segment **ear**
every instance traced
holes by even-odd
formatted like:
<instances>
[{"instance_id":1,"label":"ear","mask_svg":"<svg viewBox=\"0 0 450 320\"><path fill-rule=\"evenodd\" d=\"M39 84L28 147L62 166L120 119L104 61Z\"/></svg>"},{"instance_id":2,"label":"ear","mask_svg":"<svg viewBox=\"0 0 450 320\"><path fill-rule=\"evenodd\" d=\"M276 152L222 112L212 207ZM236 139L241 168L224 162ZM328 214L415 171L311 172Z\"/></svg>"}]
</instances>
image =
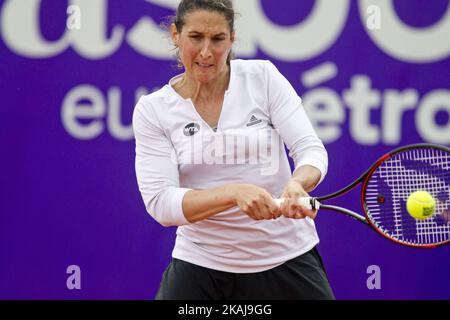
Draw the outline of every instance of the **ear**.
<instances>
[{"instance_id":1,"label":"ear","mask_svg":"<svg viewBox=\"0 0 450 320\"><path fill-rule=\"evenodd\" d=\"M236 32L234 31L232 32L230 38L232 43L233 42L234 44L235 40Z\"/></svg>"},{"instance_id":2,"label":"ear","mask_svg":"<svg viewBox=\"0 0 450 320\"><path fill-rule=\"evenodd\" d=\"M178 31L175 24L173 22L170 27L170 32L172 40L175 46L178 47L179 35Z\"/></svg>"}]
</instances>

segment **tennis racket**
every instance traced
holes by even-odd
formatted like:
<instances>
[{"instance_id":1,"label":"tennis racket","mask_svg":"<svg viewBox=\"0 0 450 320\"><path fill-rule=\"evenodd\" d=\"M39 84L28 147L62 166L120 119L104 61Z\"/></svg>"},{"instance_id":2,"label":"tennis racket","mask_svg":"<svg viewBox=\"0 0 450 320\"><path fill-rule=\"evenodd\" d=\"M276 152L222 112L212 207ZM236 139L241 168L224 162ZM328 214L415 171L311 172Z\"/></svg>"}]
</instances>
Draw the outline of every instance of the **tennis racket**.
<instances>
[{"instance_id":1,"label":"tennis racket","mask_svg":"<svg viewBox=\"0 0 450 320\"><path fill-rule=\"evenodd\" d=\"M310 209L323 209L337 211L353 218L373 228L380 234L388 239L400 244L412 247L432 248L450 243L450 148L429 144L415 144L405 146L394 150L379 158L367 171L351 184L340 190L331 194L319 197L304 197L299 199L300 204ZM406 209L406 203L410 194L419 190L426 191L432 195L436 202L436 209L432 216L423 220L413 218ZM364 216L342 207L324 204L327 200L338 197L354 189L362 183L361 200ZM283 199L274 199L278 205L282 205Z\"/></svg>"}]
</instances>

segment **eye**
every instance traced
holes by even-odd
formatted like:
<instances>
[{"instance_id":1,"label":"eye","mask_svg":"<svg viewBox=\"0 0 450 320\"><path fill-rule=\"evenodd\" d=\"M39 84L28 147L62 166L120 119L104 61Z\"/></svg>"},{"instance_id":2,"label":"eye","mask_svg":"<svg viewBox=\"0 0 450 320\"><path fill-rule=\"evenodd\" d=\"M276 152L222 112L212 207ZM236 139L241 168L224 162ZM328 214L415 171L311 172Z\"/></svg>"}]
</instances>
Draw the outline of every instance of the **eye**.
<instances>
[{"instance_id":1,"label":"eye","mask_svg":"<svg viewBox=\"0 0 450 320\"><path fill-rule=\"evenodd\" d=\"M224 38L214 38L213 41L218 42L223 41L226 39Z\"/></svg>"}]
</instances>

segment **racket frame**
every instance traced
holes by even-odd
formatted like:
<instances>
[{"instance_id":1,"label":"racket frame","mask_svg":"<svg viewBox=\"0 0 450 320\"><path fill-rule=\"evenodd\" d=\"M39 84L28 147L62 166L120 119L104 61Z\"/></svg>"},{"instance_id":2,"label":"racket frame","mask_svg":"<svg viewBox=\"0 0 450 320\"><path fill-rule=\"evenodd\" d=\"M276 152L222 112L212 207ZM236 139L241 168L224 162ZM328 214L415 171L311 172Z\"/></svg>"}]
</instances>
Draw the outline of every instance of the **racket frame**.
<instances>
[{"instance_id":1,"label":"racket frame","mask_svg":"<svg viewBox=\"0 0 450 320\"><path fill-rule=\"evenodd\" d=\"M410 247L415 248L427 248L429 249L434 248L450 243L450 239L442 242L430 244L416 244L398 240L392 237L380 230L380 228L375 225L372 220L368 215L368 211L367 204L365 200L365 197L369 179L377 168L383 163L397 154L405 151L414 149L421 148L437 149L445 151L450 154L450 148L445 147L436 145L423 143L424 144L414 144L401 147L393 150L379 158L375 163L365 174L365 175L361 191L361 204L367 221L370 227L385 238L399 244Z\"/></svg>"},{"instance_id":2,"label":"racket frame","mask_svg":"<svg viewBox=\"0 0 450 320\"><path fill-rule=\"evenodd\" d=\"M383 236L385 238L399 244L410 247L419 248L433 248L450 243L450 239L439 243L431 244L416 244L400 241L386 234L377 227L369 216L365 196L368 183L370 178L378 167L387 160L395 155L404 151L421 148L427 148L443 150L450 154L450 148L438 145L423 143L418 144L411 144L397 148L383 155L373 164L356 180L347 186L337 191L327 195L318 197L313 197L311 203L315 209L313 204L317 201L320 203L320 209L323 209L337 211L353 218L367 225ZM360 195L361 203L362 209L363 207L364 216L348 209L332 205L323 204L322 201L338 197L351 191L357 187L362 182L362 187Z\"/></svg>"}]
</instances>

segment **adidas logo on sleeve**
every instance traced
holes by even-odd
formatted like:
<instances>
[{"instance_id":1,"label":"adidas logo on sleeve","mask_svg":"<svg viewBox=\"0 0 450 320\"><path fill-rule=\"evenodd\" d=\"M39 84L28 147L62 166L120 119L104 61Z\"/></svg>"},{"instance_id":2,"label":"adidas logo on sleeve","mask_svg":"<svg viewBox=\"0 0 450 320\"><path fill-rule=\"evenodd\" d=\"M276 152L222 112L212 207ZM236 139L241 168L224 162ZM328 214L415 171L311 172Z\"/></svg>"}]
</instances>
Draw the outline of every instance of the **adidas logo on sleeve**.
<instances>
[{"instance_id":1,"label":"adidas logo on sleeve","mask_svg":"<svg viewBox=\"0 0 450 320\"><path fill-rule=\"evenodd\" d=\"M260 119L256 118L256 116L252 115L249 122L248 122L246 126L249 127L260 123L263 121Z\"/></svg>"}]
</instances>

